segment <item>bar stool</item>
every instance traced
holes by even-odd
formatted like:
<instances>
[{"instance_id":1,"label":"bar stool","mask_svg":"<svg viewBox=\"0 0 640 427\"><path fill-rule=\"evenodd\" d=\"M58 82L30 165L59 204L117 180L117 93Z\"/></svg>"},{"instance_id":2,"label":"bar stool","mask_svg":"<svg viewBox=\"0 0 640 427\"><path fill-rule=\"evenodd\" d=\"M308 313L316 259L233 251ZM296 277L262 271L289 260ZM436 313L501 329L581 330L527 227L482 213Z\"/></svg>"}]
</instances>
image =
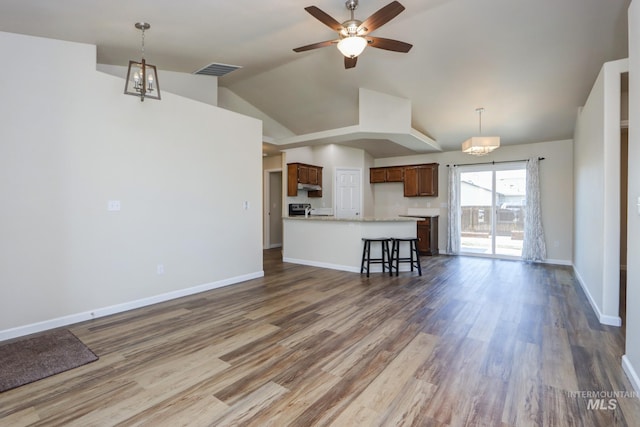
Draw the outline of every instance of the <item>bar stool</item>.
<instances>
[{"instance_id":1,"label":"bar stool","mask_svg":"<svg viewBox=\"0 0 640 427\"><path fill-rule=\"evenodd\" d=\"M410 263L412 272L414 271L414 267L416 267L420 276L422 276L419 253L417 247L418 238L391 238L392 244L390 271L391 276L395 267L396 276L399 276L399 266L401 262L405 263L406 262ZM409 257L400 258L399 251L400 253L400 246L401 242L409 242Z\"/></svg>"},{"instance_id":2,"label":"bar stool","mask_svg":"<svg viewBox=\"0 0 640 427\"><path fill-rule=\"evenodd\" d=\"M370 268L370 264L382 264L382 271L384 274L387 264L391 275L391 267L392 265L388 242L392 239L386 238L361 238L364 242L360 274L362 274L366 268L366 276L369 277ZM371 258L371 242L380 242L381 246L381 258Z\"/></svg>"}]
</instances>

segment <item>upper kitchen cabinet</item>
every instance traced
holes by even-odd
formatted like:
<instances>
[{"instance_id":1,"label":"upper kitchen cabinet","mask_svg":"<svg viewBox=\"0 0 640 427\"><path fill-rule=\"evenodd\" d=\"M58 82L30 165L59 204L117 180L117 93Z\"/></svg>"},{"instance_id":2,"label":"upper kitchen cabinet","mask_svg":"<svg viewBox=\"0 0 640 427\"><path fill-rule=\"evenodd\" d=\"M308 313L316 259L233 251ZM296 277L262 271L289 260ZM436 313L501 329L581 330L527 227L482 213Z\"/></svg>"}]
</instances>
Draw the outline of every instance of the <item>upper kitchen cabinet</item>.
<instances>
[{"instance_id":1,"label":"upper kitchen cabinet","mask_svg":"<svg viewBox=\"0 0 640 427\"><path fill-rule=\"evenodd\" d=\"M438 196L438 163L431 163L429 164L413 165L404 167L404 196L407 197Z\"/></svg>"},{"instance_id":2,"label":"upper kitchen cabinet","mask_svg":"<svg viewBox=\"0 0 640 427\"><path fill-rule=\"evenodd\" d=\"M294 197L298 195L298 191L299 189L308 191L308 197L322 197L322 167L318 166L300 163L287 163L288 171L287 192L287 196Z\"/></svg>"},{"instance_id":3,"label":"upper kitchen cabinet","mask_svg":"<svg viewBox=\"0 0 640 427\"><path fill-rule=\"evenodd\" d=\"M404 176L404 167L400 166L395 166L393 167L384 167L370 168L370 183L397 182L403 182Z\"/></svg>"}]
</instances>

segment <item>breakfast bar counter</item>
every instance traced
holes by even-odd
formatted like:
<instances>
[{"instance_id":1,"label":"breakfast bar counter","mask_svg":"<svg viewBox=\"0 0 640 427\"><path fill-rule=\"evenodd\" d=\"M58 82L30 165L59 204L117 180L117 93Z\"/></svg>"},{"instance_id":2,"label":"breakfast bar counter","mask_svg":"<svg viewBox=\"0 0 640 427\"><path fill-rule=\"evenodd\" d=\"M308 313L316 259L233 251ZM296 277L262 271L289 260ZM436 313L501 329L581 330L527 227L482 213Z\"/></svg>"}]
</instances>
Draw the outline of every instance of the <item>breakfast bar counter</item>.
<instances>
[{"instance_id":1,"label":"breakfast bar counter","mask_svg":"<svg viewBox=\"0 0 640 427\"><path fill-rule=\"evenodd\" d=\"M283 217L283 261L287 262L314 266L352 272L360 272L361 261L363 246L362 238L416 238L416 218L406 218L402 217L386 218L367 217L357 218L338 218L331 216L310 216L308 217ZM372 252L376 252L381 249L372 247ZM372 272L375 271L372 265Z\"/></svg>"}]
</instances>

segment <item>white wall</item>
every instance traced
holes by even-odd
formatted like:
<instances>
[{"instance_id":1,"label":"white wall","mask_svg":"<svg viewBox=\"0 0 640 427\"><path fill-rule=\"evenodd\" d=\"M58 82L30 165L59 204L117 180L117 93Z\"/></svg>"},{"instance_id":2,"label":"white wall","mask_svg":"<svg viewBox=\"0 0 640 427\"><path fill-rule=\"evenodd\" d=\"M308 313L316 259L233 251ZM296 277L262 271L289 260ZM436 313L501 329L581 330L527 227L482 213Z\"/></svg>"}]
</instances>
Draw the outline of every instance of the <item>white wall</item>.
<instances>
[{"instance_id":1,"label":"white wall","mask_svg":"<svg viewBox=\"0 0 640 427\"><path fill-rule=\"evenodd\" d=\"M448 164L469 164L496 161L522 160L537 156L546 158L540 164L542 220L545 231L547 250L547 262L570 265L572 260L572 230L573 212L572 195L573 191L572 158L573 145L571 140L565 140L512 146L504 145L489 155L481 157L474 157L459 151L381 159L375 160L375 166L388 166L408 164L430 163L434 162L439 163L439 188L438 197L403 197L403 183L389 183L373 184L376 210L375 216L395 216L407 213L407 208L428 208L440 210L439 227L439 248L442 253L446 250L447 220Z\"/></svg>"},{"instance_id":2,"label":"white wall","mask_svg":"<svg viewBox=\"0 0 640 427\"><path fill-rule=\"evenodd\" d=\"M218 106L241 114L261 120L263 124L263 134L265 142L270 142L274 139L279 139L294 136L293 132L258 109L233 92L229 89L221 86L218 90Z\"/></svg>"},{"instance_id":3,"label":"white wall","mask_svg":"<svg viewBox=\"0 0 640 427\"><path fill-rule=\"evenodd\" d=\"M640 195L640 169L636 166L640 160L640 89L640 3L635 0L631 4L628 12L629 26L629 160L628 193L629 205L628 209L627 286L626 330L625 353L622 362L626 372L633 383L636 391L640 393L640 290L640 238L640 217L636 203Z\"/></svg>"},{"instance_id":4,"label":"white wall","mask_svg":"<svg viewBox=\"0 0 640 427\"><path fill-rule=\"evenodd\" d=\"M574 220L574 267L577 276L599 317L601 322L620 326L619 308L620 234L620 162L621 144L620 139L621 73L628 71L628 60L621 60L606 63L599 74L585 105L578 114L575 129L574 163L575 199L576 212Z\"/></svg>"},{"instance_id":5,"label":"white wall","mask_svg":"<svg viewBox=\"0 0 640 427\"><path fill-rule=\"evenodd\" d=\"M136 306L262 275L261 208L261 125L260 121L164 92L162 101L148 100L144 102L123 94L123 80L95 70L95 46L4 33L0 33L0 51L4 60L0 73L0 193L2 197L0 220L0 340ZM121 211L107 212L107 200L120 200ZM157 275L157 264L163 264L165 272ZM250 201L250 210L243 209L243 201Z\"/></svg>"}]
</instances>

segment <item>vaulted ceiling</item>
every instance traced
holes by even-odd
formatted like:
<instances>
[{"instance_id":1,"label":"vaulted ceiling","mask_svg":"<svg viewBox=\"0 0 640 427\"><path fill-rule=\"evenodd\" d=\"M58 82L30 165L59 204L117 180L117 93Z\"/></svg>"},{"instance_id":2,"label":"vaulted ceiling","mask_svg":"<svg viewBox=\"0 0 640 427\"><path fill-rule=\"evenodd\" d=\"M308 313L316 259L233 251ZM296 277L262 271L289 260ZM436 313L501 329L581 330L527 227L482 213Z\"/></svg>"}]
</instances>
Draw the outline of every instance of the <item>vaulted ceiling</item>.
<instances>
[{"instance_id":1,"label":"vaulted ceiling","mask_svg":"<svg viewBox=\"0 0 640 427\"><path fill-rule=\"evenodd\" d=\"M3 0L0 4L0 30L98 45L98 63L121 65L139 57L140 33L132 25L139 20L152 23L146 35L146 59L161 69L191 73L214 61L243 67L218 79L220 83L298 135L350 126L358 123L358 89L364 88L412 101L412 127L436 141L446 151L459 149L461 141L478 133L477 107L484 107L482 133L500 135L503 145L571 139L577 110L585 102L603 62L627 57L627 8L631 0L399 0L407 9L371 35L401 40L414 45L409 54L366 48L354 69L345 70L341 53L333 46L301 53L292 52L295 47L335 38L335 34L303 9L313 4L342 23L350 17L343 0L310 0L305 3L293 0L236 1L170 0ZM390 2L390 0L362 0L354 15L361 21ZM284 135L268 135L276 140ZM365 149L368 141L358 141Z\"/></svg>"}]
</instances>

